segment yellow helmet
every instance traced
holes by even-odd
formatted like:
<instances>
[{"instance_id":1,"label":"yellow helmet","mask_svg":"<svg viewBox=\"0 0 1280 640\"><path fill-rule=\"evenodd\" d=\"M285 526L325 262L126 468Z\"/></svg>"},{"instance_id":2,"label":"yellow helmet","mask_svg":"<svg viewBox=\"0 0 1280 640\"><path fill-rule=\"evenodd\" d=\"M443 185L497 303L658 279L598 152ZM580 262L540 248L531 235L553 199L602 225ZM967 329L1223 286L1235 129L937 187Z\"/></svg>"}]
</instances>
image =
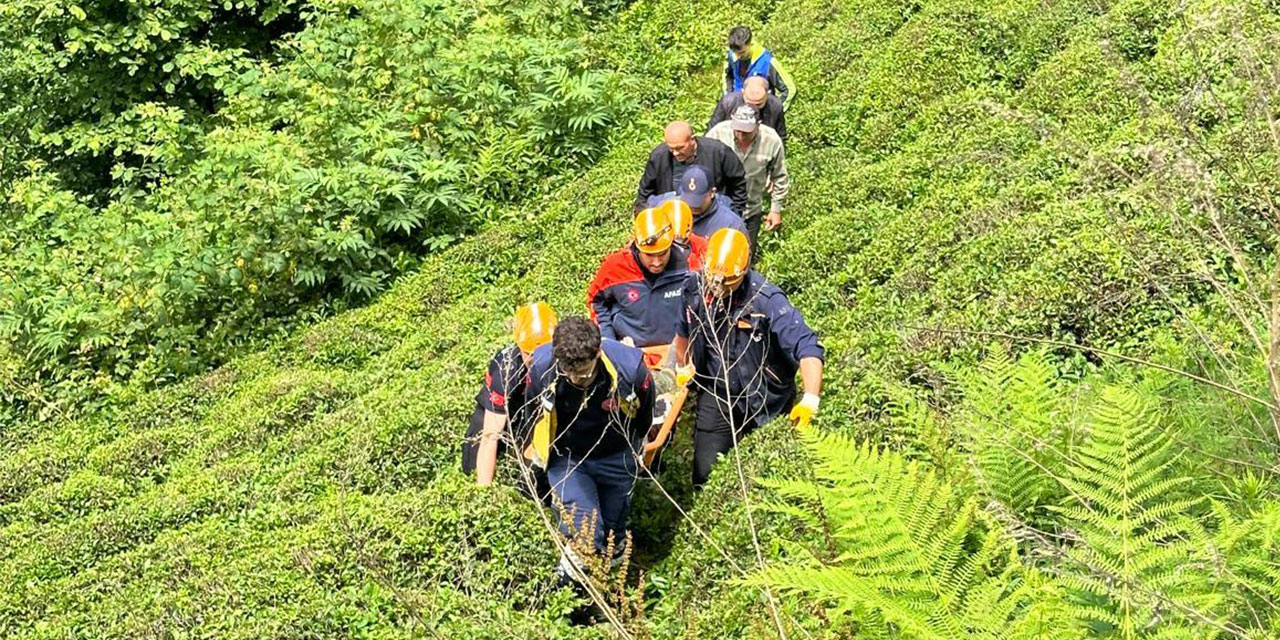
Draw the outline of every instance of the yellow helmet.
<instances>
[{"instance_id":1,"label":"yellow helmet","mask_svg":"<svg viewBox=\"0 0 1280 640\"><path fill-rule=\"evenodd\" d=\"M675 241L683 241L687 239L691 232L693 221L693 212L689 205L680 198L672 198L661 203L658 208L665 212L671 223L674 235Z\"/></svg>"},{"instance_id":2,"label":"yellow helmet","mask_svg":"<svg viewBox=\"0 0 1280 640\"><path fill-rule=\"evenodd\" d=\"M557 317L553 309L546 303L540 301L517 308L514 319L513 338L518 347L525 353L531 353L540 346L551 341L553 332L557 322Z\"/></svg>"},{"instance_id":3,"label":"yellow helmet","mask_svg":"<svg viewBox=\"0 0 1280 640\"><path fill-rule=\"evenodd\" d=\"M708 279L727 286L734 286L744 278L749 268L751 250L749 240L745 234L733 228L724 228L715 232L708 241L704 272Z\"/></svg>"},{"instance_id":4,"label":"yellow helmet","mask_svg":"<svg viewBox=\"0 0 1280 640\"><path fill-rule=\"evenodd\" d=\"M636 216L633 228L633 235L637 248L642 252L648 254L659 254L669 250L674 240L674 234L670 219L664 210L660 208L646 208Z\"/></svg>"}]
</instances>

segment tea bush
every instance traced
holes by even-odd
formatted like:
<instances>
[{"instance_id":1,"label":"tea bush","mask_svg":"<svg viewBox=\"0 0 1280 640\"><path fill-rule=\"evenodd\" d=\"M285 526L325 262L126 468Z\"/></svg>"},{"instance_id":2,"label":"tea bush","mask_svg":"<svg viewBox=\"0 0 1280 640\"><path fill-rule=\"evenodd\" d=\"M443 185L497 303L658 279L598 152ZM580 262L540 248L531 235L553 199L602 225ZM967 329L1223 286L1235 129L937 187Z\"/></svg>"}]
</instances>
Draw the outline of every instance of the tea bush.
<instances>
[{"instance_id":1,"label":"tea bush","mask_svg":"<svg viewBox=\"0 0 1280 640\"><path fill-rule=\"evenodd\" d=\"M950 553L915 556L982 564L974 592L919 589L910 600L997 634L1000 620L1015 620L1022 637L1060 638L1073 628L1100 637L1214 636L1214 623L1263 638L1274 606L1274 490L1241 471L1275 464L1241 445L1256 413L1148 374L1097 368L1098 358L1063 347L1028 356L1019 341L1005 365L972 368L992 354L990 331L1117 349L1187 368L1211 354L1186 346L1185 316L1243 343L1215 289L1193 273L1221 261L1220 250L1175 221L1193 196L1167 186L1159 159L1198 140L1225 166L1243 165L1252 151L1205 119L1202 129L1173 126L1207 81L1232 95L1246 95L1238 67L1213 67L1207 80L1186 60L1187 37L1210 49L1240 45L1228 2L1174 4L944 0L904 4L880 0L786 0L749 6L641 0L620 12L616 27L588 37L590 58L652 74L653 82L634 89L646 108L611 131L609 149L586 171L494 213L496 223L434 254L367 306L316 323L207 373L159 389L115 388L110 404L89 412L46 407L44 422L15 422L0 453L0 629L6 637L134 637L163 631L231 637L285 636L599 637L608 631L565 623L572 596L549 585L556 552L540 513L506 486L477 491L456 471L458 442L486 359L508 338L503 324L517 303L545 298L564 314L584 310L583 286L605 253L623 242L635 182L665 120L701 120L717 95L722 30L746 15L766 16L757 36L791 66L802 92L789 117L793 195L781 232L765 235L761 271L786 289L829 347L820 429L883 449L878 466L815 477L813 456L845 454L840 446L814 451L781 422L753 433L697 496L688 487L690 437L683 427L657 480L680 500L686 520L646 477L638 490L635 520L648 601L634 632L655 637L801 637L960 637L965 633L882 614L889 595L873 600L776 580L782 570L819 564L846 571L856 538L829 538L858 524L847 511L828 529L810 526L816 510L773 487L815 483L830 496L909 463L956 499L933 512L964 516L948 534L966 542ZM1104 541L1112 527L1107 485L1068 485L1103 516L1084 518L1070 491L991 448L1005 422L1077 435L1078 451L1032 457L1060 478L1107 453L1119 433L1150 434L1153 426L1206 447L1151 461L1191 480L1178 491L1245 496L1187 508L1176 535L1151 537L1131 558L1162 560L1109 591L1088 560L1123 561ZM1141 587L1165 587L1173 550L1191 559L1187 571L1232 570L1254 589L1224 580L1173 595L1204 619L1139 596ZM1109 384L1152 404L1094 419L1107 407L1133 407L1093 391ZM1041 545L1023 521L1088 537ZM1180 494L1143 500L1131 521L1180 503ZM1029 488L981 482L975 468L988 475L1036 480ZM1009 615L971 618L973 595ZM1256 362L1238 384L1256 391L1267 384ZM1229 106L1215 121L1249 125L1242 106ZM1007 596L989 586L998 578L1024 589ZM1247 196L1223 179L1223 202ZM1163 16L1181 10L1191 27Z\"/></svg>"}]
</instances>

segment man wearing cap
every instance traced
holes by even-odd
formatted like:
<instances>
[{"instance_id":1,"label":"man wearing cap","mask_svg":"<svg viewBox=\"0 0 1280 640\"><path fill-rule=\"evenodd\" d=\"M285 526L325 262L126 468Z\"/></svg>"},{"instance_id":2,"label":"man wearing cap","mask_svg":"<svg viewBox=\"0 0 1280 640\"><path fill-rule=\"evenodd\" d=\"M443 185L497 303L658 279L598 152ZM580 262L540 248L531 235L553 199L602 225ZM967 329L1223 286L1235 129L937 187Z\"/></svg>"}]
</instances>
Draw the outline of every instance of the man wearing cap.
<instances>
[{"instance_id":1,"label":"man wearing cap","mask_svg":"<svg viewBox=\"0 0 1280 640\"><path fill-rule=\"evenodd\" d=\"M709 132L716 124L730 119L733 112L739 107L745 105L755 108L758 112L761 124L772 127L785 144L787 137L785 119L785 114L780 100L769 93L767 80L759 76L751 76L744 81L742 90L725 94L719 101L707 126Z\"/></svg>"},{"instance_id":2,"label":"man wearing cap","mask_svg":"<svg viewBox=\"0 0 1280 640\"><path fill-rule=\"evenodd\" d=\"M634 207L636 213L645 208L649 197L677 190L689 168L695 166L701 167L715 189L729 198L735 212L742 213L747 205L747 189L742 164L736 155L721 142L700 136L694 136L689 122L677 121L669 124L664 131L664 141L652 151L640 182Z\"/></svg>"},{"instance_id":3,"label":"man wearing cap","mask_svg":"<svg viewBox=\"0 0 1280 640\"><path fill-rule=\"evenodd\" d=\"M645 208L634 220L632 242L606 257L588 288L588 307L591 317L599 325L602 337L640 348L659 347L647 351L649 365L656 365L675 335L675 319L681 308L681 292L690 272L700 268L698 261L688 250L674 243L674 230L667 208Z\"/></svg>"},{"instance_id":4,"label":"man wearing cap","mask_svg":"<svg viewBox=\"0 0 1280 640\"><path fill-rule=\"evenodd\" d=\"M731 148L744 167L748 192L747 207L743 217L749 231L749 236L754 250L762 222L765 228L771 230L782 224L782 212L789 189L789 183L783 143L777 133L770 127L759 124L758 112L752 106L742 105L734 111L730 120L718 124L708 132L708 137L718 140ZM763 200L767 189L770 196L769 214L763 215Z\"/></svg>"},{"instance_id":5,"label":"man wearing cap","mask_svg":"<svg viewBox=\"0 0 1280 640\"><path fill-rule=\"evenodd\" d=\"M692 233L707 239L716 231L723 228L732 228L747 234L747 226L741 217L733 210L728 198L717 192L704 170L697 166L689 168L685 173L683 180L675 191L649 197L648 203L651 208L669 200L679 199L689 206L693 214Z\"/></svg>"}]
</instances>

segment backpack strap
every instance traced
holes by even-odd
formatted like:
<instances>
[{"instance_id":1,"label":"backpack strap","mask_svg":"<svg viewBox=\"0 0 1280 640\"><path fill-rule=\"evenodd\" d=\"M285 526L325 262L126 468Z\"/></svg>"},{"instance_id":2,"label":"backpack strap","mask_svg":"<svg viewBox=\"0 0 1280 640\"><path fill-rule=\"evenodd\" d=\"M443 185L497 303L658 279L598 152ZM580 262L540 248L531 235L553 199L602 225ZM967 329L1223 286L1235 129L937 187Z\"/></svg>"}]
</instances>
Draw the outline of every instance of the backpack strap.
<instances>
[{"instance_id":1,"label":"backpack strap","mask_svg":"<svg viewBox=\"0 0 1280 640\"><path fill-rule=\"evenodd\" d=\"M627 397L621 397L619 384L620 378L616 366L602 348L600 359L610 377L611 384L610 393L618 399L619 407L628 418L634 418L638 408L637 396L635 392L634 388L627 388Z\"/></svg>"},{"instance_id":2,"label":"backpack strap","mask_svg":"<svg viewBox=\"0 0 1280 640\"><path fill-rule=\"evenodd\" d=\"M543 390L538 399L539 415L534 425L531 442L524 452L525 457L544 470L549 462L551 444L557 435L558 425L555 407L556 403L555 392L556 385L554 381ZM610 380L610 394L615 396L619 395L619 375L615 365L602 349L600 359ZM634 417L638 405L634 391L632 389L627 399L619 398L619 405L629 417Z\"/></svg>"}]
</instances>

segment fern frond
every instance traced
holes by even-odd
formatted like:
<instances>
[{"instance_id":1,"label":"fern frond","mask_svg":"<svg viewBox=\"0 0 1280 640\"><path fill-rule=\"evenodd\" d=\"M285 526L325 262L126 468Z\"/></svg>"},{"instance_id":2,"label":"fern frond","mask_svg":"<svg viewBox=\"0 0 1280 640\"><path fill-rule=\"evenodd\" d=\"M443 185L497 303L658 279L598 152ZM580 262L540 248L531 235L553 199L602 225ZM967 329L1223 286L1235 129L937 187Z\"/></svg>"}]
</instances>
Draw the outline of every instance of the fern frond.
<instances>
[{"instance_id":1,"label":"fern frond","mask_svg":"<svg viewBox=\"0 0 1280 640\"><path fill-rule=\"evenodd\" d=\"M1242 516L1235 515L1225 504L1214 502L1210 505L1213 519L1217 525L1215 532L1195 541L1197 549L1196 560L1206 566L1208 571L1222 587L1219 591L1226 594L1222 608L1233 613L1231 624L1258 632L1258 637L1267 637L1262 633L1280 626L1280 518L1280 502L1263 503L1257 510Z\"/></svg>"},{"instance_id":2,"label":"fern frond","mask_svg":"<svg viewBox=\"0 0 1280 640\"><path fill-rule=\"evenodd\" d=\"M1121 638L1216 638L1222 599L1203 563L1192 563L1195 547L1192 541L1205 537L1198 522L1187 514L1200 505L1200 499L1179 497L1179 489L1187 480L1173 472L1177 455L1145 399L1133 391L1117 387L1104 388L1093 410L1088 441L1074 456L1063 480L1073 497L1074 504L1054 509L1079 538L1079 543L1065 550L1076 574L1067 583L1103 604L1092 608L1091 618L1114 626Z\"/></svg>"},{"instance_id":3,"label":"fern frond","mask_svg":"<svg viewBox=\"0 0 1280 640\"><path fill-rule=\"evenodd\" d=\"M965 400L957 414L958 428L983 496L1000 504L1008 511L1023 520L1037 522L1045 505L1056 503L1063 492L1057 477L1061 456L1054 454L1070 446L1072 430L1061 420L1062 393L1056 385L1056 371L1043 354L1031 352L1014 361L1001 346L990 350L985 360L973 371L959 375Z\"/></svg>"},{"instance_id":4,"label":"fern frond","mask_svg":"<svg viewBox=\"0 0 1280 640\"><path fill-rule=\"evenodd\" d=\"M792 499L807 503L815 493L831 515L831 528L840 554L832 561L824 563L786 561L763 569L749 581L812 597L867 626L867 637L1007 639L1010 627L1027 629L1022 637L1035 638L1036 628L1056 628L1059 638L1080 637L1071 630L1080 628L1060 592L1044 588L1049 579L1031 573L1020 563L1012 540L997 528L988 528L973 499L962 500L956 490L919 462L835 435L806 433L803 441L815 460L814 477L807 488L772 480L768 485L785 491ZM1046 597L1061 601L1056 605L1046 605L1039 600ZM1022 623L1033 611L1039 622Z\"/></svg>"}]
</instances>

